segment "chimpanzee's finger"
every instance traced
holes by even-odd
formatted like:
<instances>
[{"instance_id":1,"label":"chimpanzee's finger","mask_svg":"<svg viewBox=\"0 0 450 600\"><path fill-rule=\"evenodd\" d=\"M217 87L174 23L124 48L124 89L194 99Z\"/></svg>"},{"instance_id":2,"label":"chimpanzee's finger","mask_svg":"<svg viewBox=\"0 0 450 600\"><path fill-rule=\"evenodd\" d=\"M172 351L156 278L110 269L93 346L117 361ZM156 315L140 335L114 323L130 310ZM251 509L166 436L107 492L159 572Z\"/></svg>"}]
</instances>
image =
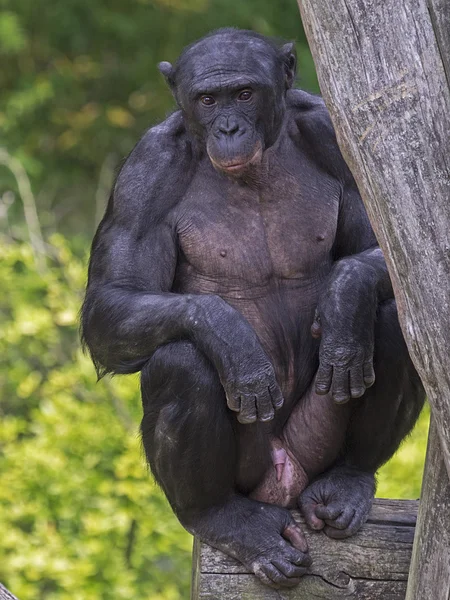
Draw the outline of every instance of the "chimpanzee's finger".
<instances>
[{"instance_id":1,"label":"chimpanzee's finger","mask_svg":"<svg viewBox=\"0 0 450 600\"><path fill-rule=\"evenodd\" d=\"M374 384L375 380L375 374L373 365L373 361L371 358L370 360L363 364L363 372L364 382L366 387L370 387Z\"/></svg>"},{"instance_id":2,"label":"chimpanzee's finger","mask_svg":"<svg viewBox=\"0 0 450 600\"><path fill-rule=\"evenodd\" d=\"M234 395L230 393L226 393L226 395L227 405L229 409L235 412L239 412L241 407L240 395Z\"/></svg>"},{"instance_id":3,"label":"chimpanzee's finger","mask_svg":"<svg viewBox=\"0 0 450 600\"><path fill-rule=\"evenodd\" d=\"M269 421L273 419L275 413L268 387L263 393L258 395L255 399L256 403L257 413L258 420L265 422Z\"/></svg>"},{"instance_id":4,"label":"chimpanzee's finger","mask_svg":"<svg viewBox=\"0 0 450 600\"><path fill-rule=\"evenodd\" d=\"M315 387L316 393L320 395L324 395L328 393L331 387L333 370L332 366L326 363L321 362L318 370L316 376Z\"/></svg>"},{"instance_id":5,"label":"chimpanzee's finger","mask_svg":"<svg viewBox=\"0 0 450 600\"><path fill-rule=\"evenodd\" d=\"M254 395L241 395L241 408L239 413L237 417L239 422L243 424L247 424L255 422L257 419L257 415L255 397Z\"/></svg>"},{"instance_id":6,"label":"chimpanzee's finger","mask_svg":"<svg viewBox=\"0 0 450 600\"><path fill-rule=\"evenodd\" d=\"M363 378L363 372L362 367L358 366L350 369L350 393L352 398L358 398L362 396L365 392L365 386Z\"/></svg>"},{"instance_id":7,"label":"chimpanzee's finger","mask_svg":"<svg viewBox=\"0 0 450 600\"><path fill-rule=\"evenodd\" d=\"M273 384L269 386L269 391L271 398L272 405L273 405L276 410L280 409L283 405L284 403L284 399L280 388L277 384Z\"/></svg>"},{"instance_id":8,"label":"chimpanzee's finger","mask_svg":"<svg viewBox=\"0 0 450 600\"><path fill-rule=\"evenodd\" d=\"M332 389L332 394L334 402L340 404L348 402L350 400L349 381L349 372L347 367L335 367L333 372Z\"/></svg>"}]
</instances>

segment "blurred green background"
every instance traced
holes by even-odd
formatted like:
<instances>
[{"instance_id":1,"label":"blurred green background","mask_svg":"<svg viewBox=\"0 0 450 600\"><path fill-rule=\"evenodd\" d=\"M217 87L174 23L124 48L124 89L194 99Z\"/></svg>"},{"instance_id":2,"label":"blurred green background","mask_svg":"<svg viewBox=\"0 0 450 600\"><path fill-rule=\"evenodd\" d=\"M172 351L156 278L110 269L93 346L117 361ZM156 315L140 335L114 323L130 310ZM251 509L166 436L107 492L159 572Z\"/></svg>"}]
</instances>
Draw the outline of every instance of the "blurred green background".
<instances>
[{"instance_id":1,"label":"blurred green background","mask_svg":"<svg viewBox=\"0 0 450 600\"><path fill-rule=\"evenodd\" d=\"M295 0L247 0L235 3L223 0L0 0L0 402L0 579L22 600L109 600L130 599L175 600L189 596L191 538L178 524L146 469L138 435L140 408L137 376L98 382L91 363L80 351L77 320L85 282L89 243L104 209L116 169L147 127L163 118L174 105L155 64L162 60L175 60L182 47L215 27L236 26L298 42L299 85L318 92L313 65L302 29ZM378 496L412 498L419 497L428 422L428 412L394 459L380 471Z\"/></svg>"}]
</instances>

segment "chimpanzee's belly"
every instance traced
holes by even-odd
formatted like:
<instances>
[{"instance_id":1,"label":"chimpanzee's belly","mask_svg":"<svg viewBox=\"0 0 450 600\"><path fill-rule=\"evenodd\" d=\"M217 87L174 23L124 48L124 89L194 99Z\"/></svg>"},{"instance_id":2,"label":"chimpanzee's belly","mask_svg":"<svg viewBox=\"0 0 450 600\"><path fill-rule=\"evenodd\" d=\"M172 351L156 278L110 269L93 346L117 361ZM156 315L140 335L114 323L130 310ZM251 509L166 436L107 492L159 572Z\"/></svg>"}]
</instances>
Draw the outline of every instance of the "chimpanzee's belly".
<instances>
[{"instance_id":1,"label":"chimpanzee's belly","mask_svg":"<svg viewBox=\"0 0 450 600\"><path fill-rule=\"evenodd\" d=\"M294 381L299 388L296 392L301 393L310 383L316 367L313 356L318 343L312 337L310 331L320 290L330 267L326 264L313 279L270 280L259 285L246 283L238 280L224 282L200 275L193 270L188 264L181 262L178 268L175 286L173 290L179 293L204 294L217 294L243 315L256 332L276 371L277 378L287 401L294 391Z\"/></svg>"}]
</instances>

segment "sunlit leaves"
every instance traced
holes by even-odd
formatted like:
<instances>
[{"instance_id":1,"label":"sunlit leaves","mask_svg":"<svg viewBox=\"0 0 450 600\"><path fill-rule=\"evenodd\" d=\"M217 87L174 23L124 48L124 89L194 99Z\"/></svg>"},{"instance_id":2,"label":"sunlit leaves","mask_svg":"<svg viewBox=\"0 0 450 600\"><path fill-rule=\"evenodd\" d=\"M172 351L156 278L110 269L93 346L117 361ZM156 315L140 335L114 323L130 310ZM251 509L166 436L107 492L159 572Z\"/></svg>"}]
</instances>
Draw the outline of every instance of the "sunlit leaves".
<instances>
[{"instance_id":1,"label":"sunlit leaves","mask_svg":"<svg viewBox=\"0 0 450 600\"><path fill-rule=\"evenodd\" d=\"M79 349L77 318L85 276L86 261L76 257L62 236L54 236L48 246L50 270L42 275L37 275L29 246L0 239L0 278L3 284L0 300L0 500L0 578L23 600L41 598L46 600L155 598L175 600L187 597L189 584L190 536L181 528L147 470L138 434L140 407L138 380L136 376L98 383L91 362Z\"/></svg>"},{"instance_id":2,"label":"sunlit leaves","mask_svg":"<svg viewBox=\"0 0 450 600\"><path fill-rule=\"evenodd\" d=\"M17 14L7 11L0 12L0 55L15 54L22 50L26 44L26 36L20 24Z\"/></svg>"}]
</instances>

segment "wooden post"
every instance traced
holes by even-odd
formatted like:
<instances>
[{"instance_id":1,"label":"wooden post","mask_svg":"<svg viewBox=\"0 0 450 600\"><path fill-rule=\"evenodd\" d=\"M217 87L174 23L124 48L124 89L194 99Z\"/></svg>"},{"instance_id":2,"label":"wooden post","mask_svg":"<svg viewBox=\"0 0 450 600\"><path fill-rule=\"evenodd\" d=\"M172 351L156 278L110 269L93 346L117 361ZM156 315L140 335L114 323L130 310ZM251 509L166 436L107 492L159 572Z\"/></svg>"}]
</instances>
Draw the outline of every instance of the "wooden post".
<instances>
[{"instance_id":1,"label":"wooden post","mask_svg":"<svg viewBox=\"0 0 450 600\"><path fill-rule=\"evenodd\" d=\"M422 599L443 600L450 600L450 502L450 482L447 475L434 422L431 421L426 463L427 467L423 482L423 489L420 503L418 521L418 529L420 533L415 540L411 566L411 573L406 600Z\"/></svg>"},{"instance_id":2,"label":"wooden post","mask_svg":"<svg viewBox=\"0 0 450 600\"><path fill-rule=\"evenodd\" d=\"M298 0L303 22L314 58L321 90L330 112L342 152L354 175L379 242L385 254L394 288L401 324L411 356L426 388L435 425L430 440L430 449L426 463L421 514L417 529L414 555L407 600L421 600L425 598L448 599L448 570L441 565L449 565L450 505L449 483L441 466L440 451L449 476L450 469L450 120L450 2L442 0ZM440 439L440 449L433 433Z\"/></svg>"},{"instance_id":3,"label":"wooden post","mask_svg":"<svg viewBox=\"0 0 450 600\"><path fill-rule=\"evenodd\" d=\"M298 512L293 512L294 517L303 528L308 541L313 562L310 571L295 589L274 590L264 585L239 563L221 552L195 540L194 546L192 591L191 600L340 600L404 600L405 597L418 503L414 501L375 500L369 520L356 536L342 541L332 540L322 532L312 532L306 527Z\"/></svg>"}]
</instances>

